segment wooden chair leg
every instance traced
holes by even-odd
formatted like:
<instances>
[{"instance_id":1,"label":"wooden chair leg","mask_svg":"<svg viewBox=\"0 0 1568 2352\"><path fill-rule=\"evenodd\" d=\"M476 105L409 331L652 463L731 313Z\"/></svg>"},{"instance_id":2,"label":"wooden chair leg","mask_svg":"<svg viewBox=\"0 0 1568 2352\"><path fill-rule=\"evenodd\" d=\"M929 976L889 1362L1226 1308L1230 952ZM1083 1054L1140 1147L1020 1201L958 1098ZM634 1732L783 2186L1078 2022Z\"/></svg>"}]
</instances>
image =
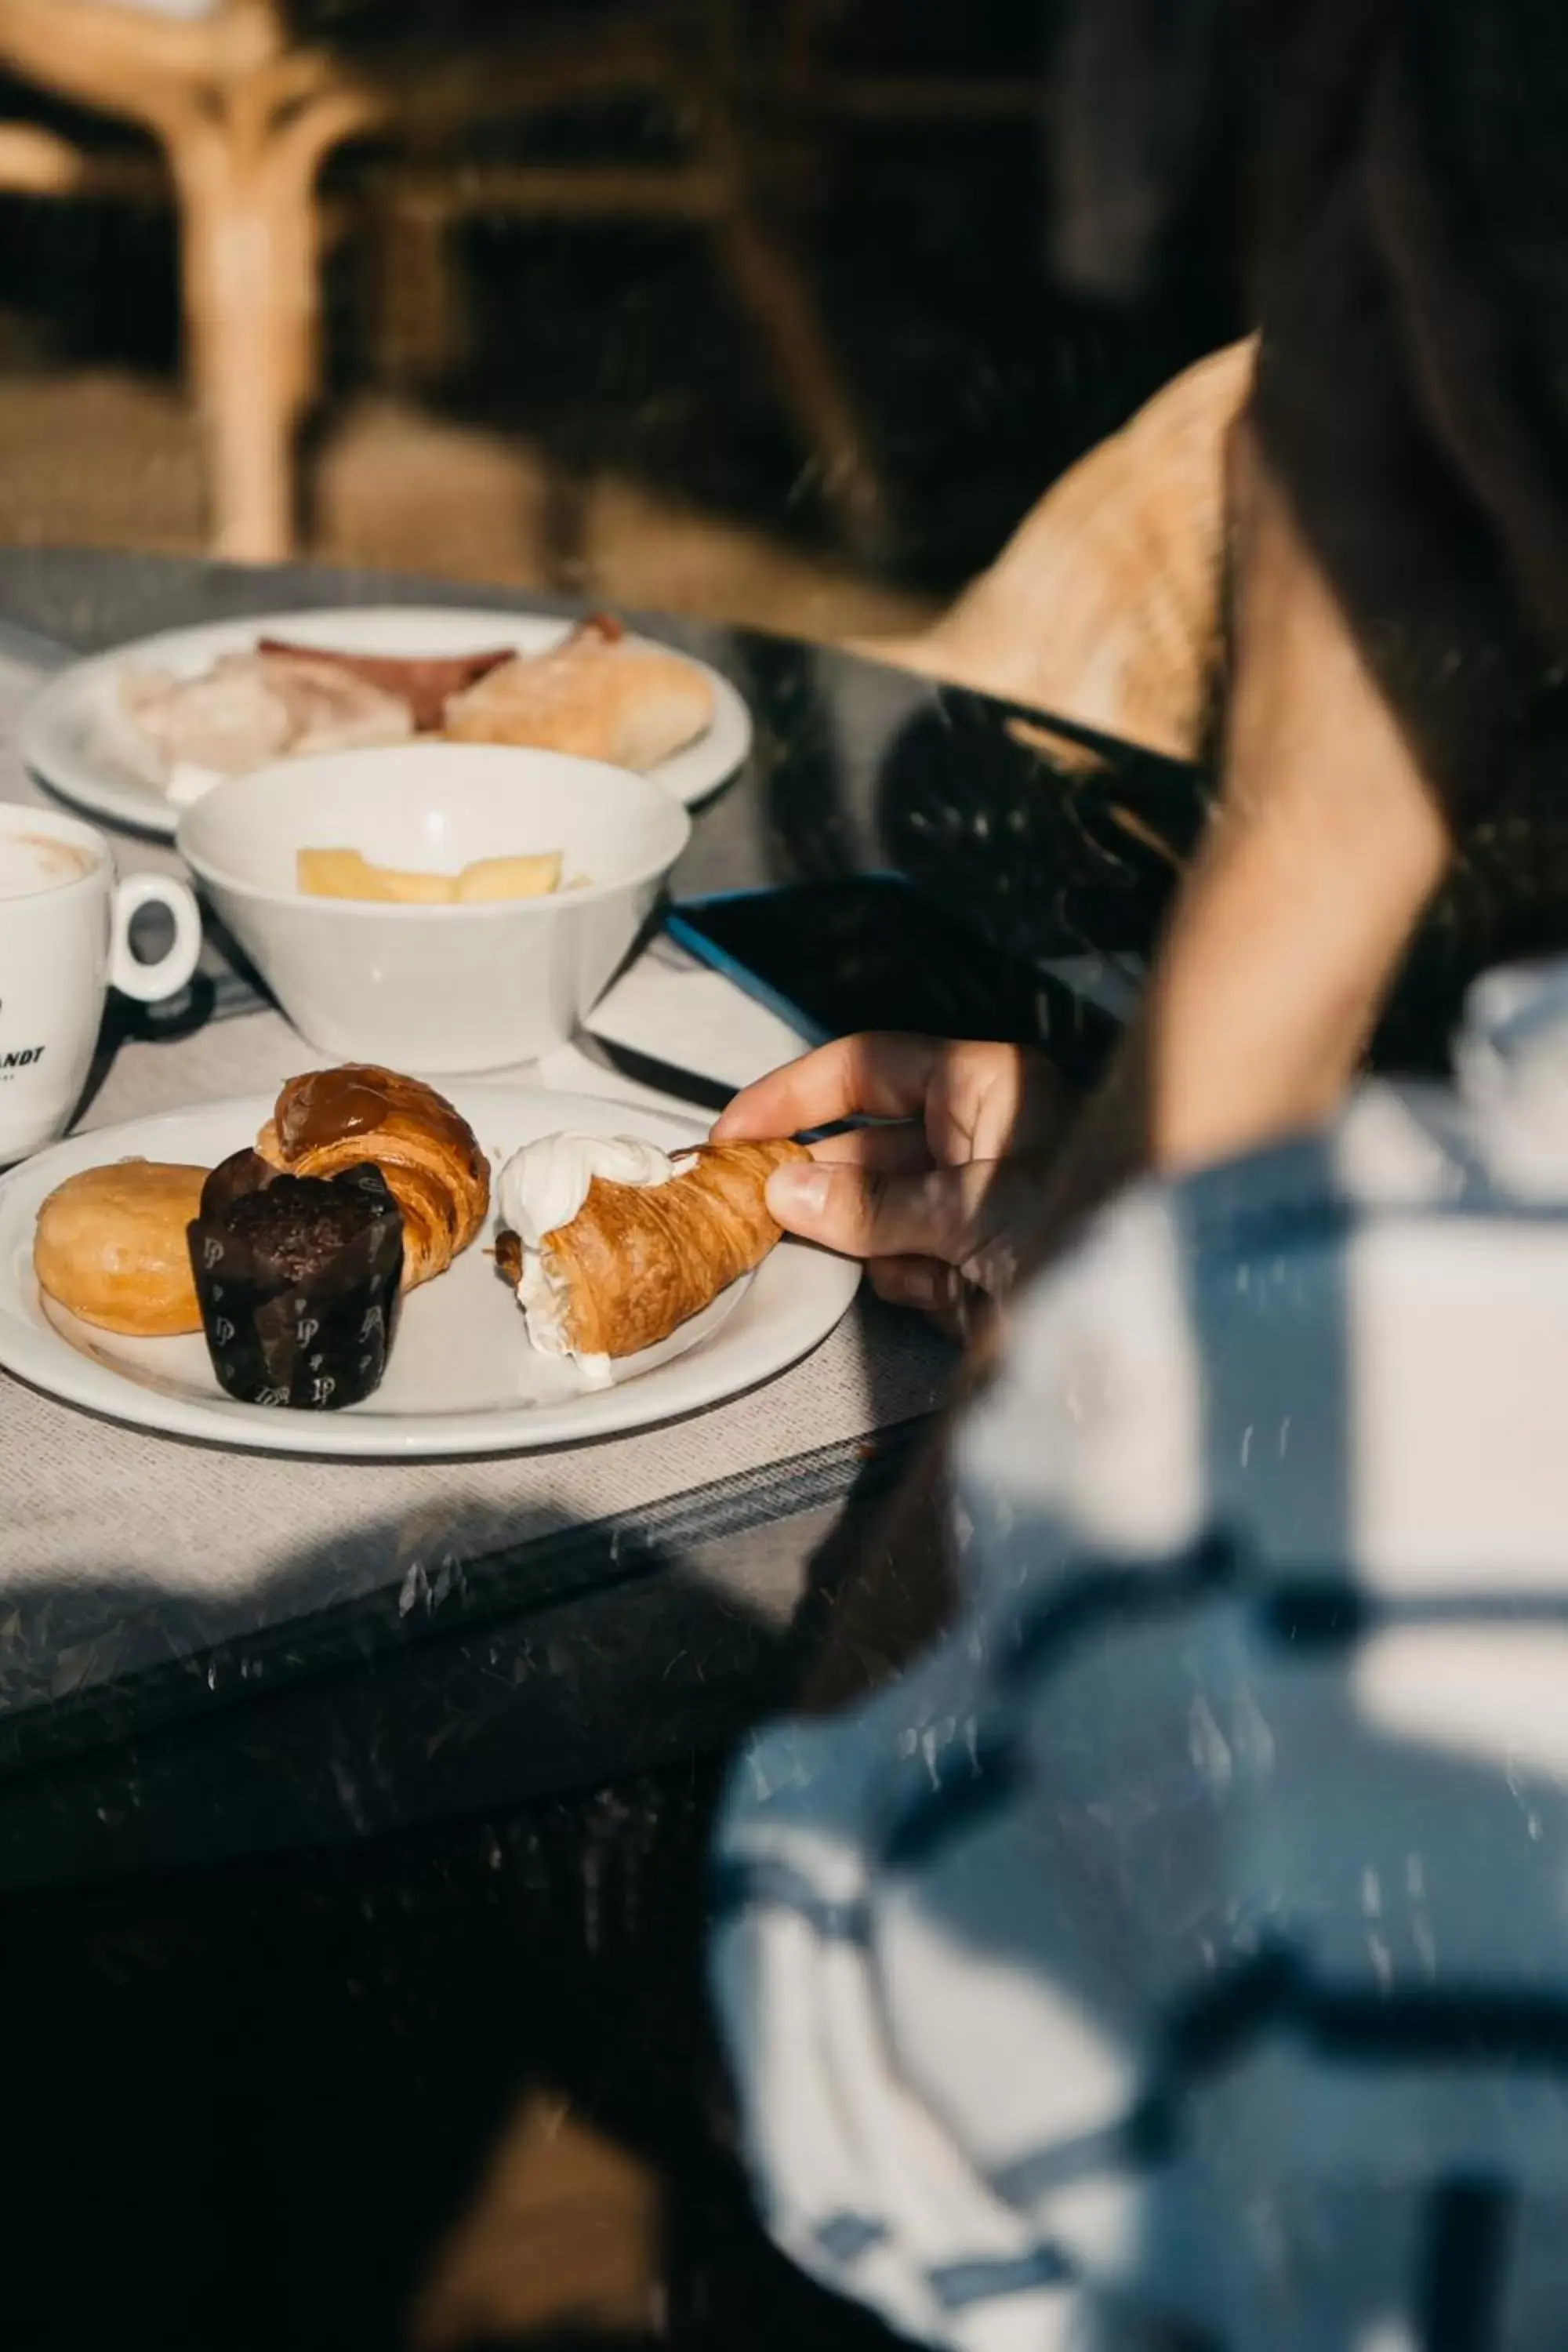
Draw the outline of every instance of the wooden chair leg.
<instances>
[{"instance_id":1,"label":"wooden chair leg","mask_svg":"<svg viewBox=\"0 0 1568 2352\"><path fill-rule=\"evenodd\" d=\"M235 103L193 120L169 140L170 160L180 201L185 325L190 368L208 454L214 552L239 562L279 562L292 551L295 532L295 430L302 411L315 394L321 238L314 183L329 148L361 126L364 112L353 92L335 91L275 120L268 109Z\"/></svg>"},{"instance_id":2,"label":"wooden chair leg","mask_svg":"<svg viewBox=\"0 0 1568 2352\"><path fill-rule=\"evenodd\" d=\"M305 287L290 279L277 241L283 225L272 214L258 171L218 135L174 158L181 201L182 255L187 362L206 451L212 542L217 557L240 562L279 562L291 551L294 531L293 434L298 387L308 365L300 348L310 332Z\"/></svg>"},{"instance_id":3,"label":"wooden chair leg","mask_svg":"<svg viewBox=\"0 0 1568 2352\"><path fill-rule=\"evenodd\" d=\"M382 196L372 213L370 248L373 335L379 379L399 389L421 389L447 378L466 357L466 321L451 223L441 207L394 187Z\"/></svg>"},{"instance_id":4,"label":"wooden chair leg","mask_svg":"<svg viewBox=\"0 0 1568 2352\"><path fill-rule=\"evenodd\" d=\"M886 523L883 498L803 273L777 237L763 227L749 206L740 203L717 224L721 252L732 285L765 343L778 371L782 391L798 425L822 463L824 489L856 551L869 556L879 551Z\"/></svg>"},{"instance_id":5,"label":"wooden chair leg","mask_svg":"<svg viewBox=\"0 0 1568 2352\"><path fill-rule=\"evenodd\" d=\"M693 89L700 145L727 193L716 224L721 257L735 291L770 352L785 402L822 467L824 490L855 551L868 557L879 553L887 524L881 493L805 277L783 236L765 222L758 206L753 175L758 124L746 122L742 95L752 22L741 0L702 0L704 64ZM804 60L798 52L789 60L798 77Z\"/></svg>"}]
</instances>

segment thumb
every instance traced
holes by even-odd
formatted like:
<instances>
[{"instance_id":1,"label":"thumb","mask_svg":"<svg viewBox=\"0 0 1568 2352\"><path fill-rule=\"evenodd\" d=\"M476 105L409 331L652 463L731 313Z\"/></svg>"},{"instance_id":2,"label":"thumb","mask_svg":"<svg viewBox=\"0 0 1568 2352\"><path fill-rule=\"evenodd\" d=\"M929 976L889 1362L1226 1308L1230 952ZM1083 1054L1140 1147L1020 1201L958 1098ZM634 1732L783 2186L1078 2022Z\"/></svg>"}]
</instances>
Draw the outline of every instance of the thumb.
<instances>
[{"instance_id":1,"label":"thumb","mask_svg":"<svg viewBox=\"0 0 1568 2352\"><path fill-rule=\"evenodd\" d=\"M959 1268L967 1279L990 1291L1009 1288L1019 1260L1016 1233L1042 1190L1039 1175L1016 1162L978 1162L909 1174L885 1172L841 1162L790 1163L771 1174L766 1195L769 1211L786 1231L857 1259L932 1257Z\"/></svg>"}]
</instances>

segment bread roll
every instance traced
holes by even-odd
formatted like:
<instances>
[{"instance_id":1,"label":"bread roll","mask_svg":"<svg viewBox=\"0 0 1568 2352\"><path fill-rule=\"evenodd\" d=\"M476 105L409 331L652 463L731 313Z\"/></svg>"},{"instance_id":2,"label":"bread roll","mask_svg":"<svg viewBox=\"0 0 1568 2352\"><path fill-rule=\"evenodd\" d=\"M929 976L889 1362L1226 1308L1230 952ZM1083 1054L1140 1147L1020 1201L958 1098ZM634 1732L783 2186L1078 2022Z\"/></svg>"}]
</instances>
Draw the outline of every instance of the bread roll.
<instances>
[{"instance_id":1,"label":"bread roll","mask_svg":"<svg viewBox=\"0 0 1568 2352\"><path fill-rule=\"evenodd\" d=\"M615 623L596 617L545 654L516 656L447 703L444 732L453 740L542 748L641 771L655 767L702 734L713 720L714 700L710 680L697 666L658 647L627 641Z\"/></svg>"}]
</instances>

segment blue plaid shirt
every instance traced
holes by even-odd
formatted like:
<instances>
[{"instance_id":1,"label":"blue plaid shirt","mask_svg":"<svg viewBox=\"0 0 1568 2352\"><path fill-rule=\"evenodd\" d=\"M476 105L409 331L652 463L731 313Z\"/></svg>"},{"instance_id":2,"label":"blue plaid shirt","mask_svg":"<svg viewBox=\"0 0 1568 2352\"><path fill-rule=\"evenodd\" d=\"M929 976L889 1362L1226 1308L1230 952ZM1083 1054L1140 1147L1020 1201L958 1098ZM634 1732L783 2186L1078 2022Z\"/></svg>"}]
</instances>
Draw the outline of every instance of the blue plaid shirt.
<instances>
[{"instance_id":1,"label":"blue plaid shirt","mask_svg":"<svg viewBox=\"0 0 1568 2352\"><path fill-rule=\"evenodd\" d=\"M1224 2352L1545 2352L1568 2342L1568 966L1495 974L1475 992L1450 1091L1366 1087L1331 1131L1178 1182L1133 1190L1014 1311L1002 1372L958 1433L952 1504L964 1590L958 1622L916 1668L847 1717L767 1730L738 1765L720 1833L714 1976L763 2205L778 2242L803 2265L918 2339L984 2352L1196 2345Z\"/></svg>"}]
</instances>

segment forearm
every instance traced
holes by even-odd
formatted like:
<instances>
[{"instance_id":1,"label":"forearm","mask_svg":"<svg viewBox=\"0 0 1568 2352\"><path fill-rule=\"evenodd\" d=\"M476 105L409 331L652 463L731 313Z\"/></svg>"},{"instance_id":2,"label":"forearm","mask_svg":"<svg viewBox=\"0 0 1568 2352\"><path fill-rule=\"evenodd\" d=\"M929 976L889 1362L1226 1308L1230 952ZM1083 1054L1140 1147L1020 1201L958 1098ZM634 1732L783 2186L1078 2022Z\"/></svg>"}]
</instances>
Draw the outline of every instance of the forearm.
<instances>
[{"instance_id":1,"label":"forearm","mask_svg":"<svg viewBox=\"0 0 1568 2352\"><path fill-rule=\"evenodd\" d=\"M1182 887L1139 1020L1129 1034L1101 1097L1089 1108L1061 1166L1052 1215L1058 1227L1145 1164L1173 1170L1225 1157L1316 1123L1331 1110L1358 1064L1403 950L1447 862L1447 835L1402 735L1298 532L1284 498L1260 467L1244 434L1233 464L1237 586L1234 673L1219 797L1206 838Z\"/></svg>"},{"instance_id":2,"label":"forearm","mask_svg":"<svg viewBox=\"0 0 1568 2352\"><path fill-rule=\"evenodd\" d=\"M1218 803L1206 838L1183 886L1144 1002L1100 1095L1087 1106L1055 1167L1020 1253L1026 1267L1052 1255L1079 1219L1143 1168L1180 1169L1245 1150L1323 1119L1352 1076L1407 940L1447 864L1447 837L1420 775L1283 503L1243 445L1233 475L1237 601L1232 692ZM875 1539L825 1625L812 1675L811 1703L828 1707L884 1678L927 1643L952 1605L952 1561L943 1557L943 1454L935 1446ZM966 1379L984 1379L988 1341L972 1348Z\"/></svg>"}]
</instances>

